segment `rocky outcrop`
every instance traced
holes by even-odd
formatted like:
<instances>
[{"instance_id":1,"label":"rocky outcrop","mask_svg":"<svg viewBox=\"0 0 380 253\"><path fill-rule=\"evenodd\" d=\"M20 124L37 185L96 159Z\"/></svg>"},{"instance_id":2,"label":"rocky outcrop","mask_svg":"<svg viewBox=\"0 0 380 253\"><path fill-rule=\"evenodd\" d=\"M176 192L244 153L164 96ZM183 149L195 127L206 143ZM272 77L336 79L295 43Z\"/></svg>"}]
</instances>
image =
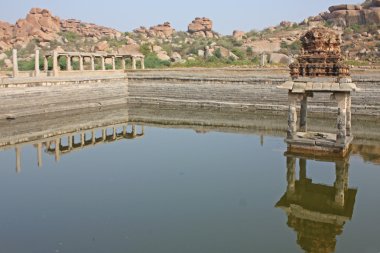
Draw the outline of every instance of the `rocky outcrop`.
<instances>
[{"instance_id":1,"label":"rocky outcrop","mask_svg":"<svg viewBox=\"0 0 380 253\"><path fill-rule=\"evenodd\" d=\"M74 32L81 35L85 37L91 37L95 38L100 39L104 37L114 38L118 38L121 37L122 33L114 29L96 25L95 24L83 22L79 20L73 19L69 19L67 20L62 20L60 24L61 26L61 31L64 32L71 31L69 32Z\"/></svg>"},{"instance_id":2,"label":"rocky outcrop","mask_svg":"<svg viewBox=\"0 0 380 253\"><path fill-rule=\"evenodd\" d=\"M238 40L242 40L245 35L245 32L237 30L234 30L233 33L233 37Z\"/></svg>"},{"instance_id":3,"label":"rocky outcrop","mask_svg":"<svg viewBox=\"0 0 380 253\"><path fill-rule=\"evenodd\" d=\"M373 0L371 4L363 6L359 5L348 5L346 4L333 6L329 7L329 12L322 13L316 18L320 17L324 20L335 25L345 27L357 24L363 25L370 24L380 24L380 0Z\"/></svg>"},{"instance_id":4,"label":"rocky outcrop","mask_svg":"<svg viewBox=\"0 0 380 253\"><path fill-rule=\"evenodd\" d=\"M165 23L154 26L153 26L148 29L145 27L141 27L134 30L134 32L142 35L145 37L156 37L164 39L168 39L172 37L175 30L172 28L170 23L169 22L165 22Z\"/></svg>"},{"instance_id":5,"label":"rocky outcrop","mask_svg":"<svg viewBox=\"0 0 380 253\"><path fill-rule=\"evenodd\" d=\"M42 43L49 42L60 38L60 32L68 32L66 31L74 32L85 37L91 37L99 39L104 37L119 38L122 34L117 30L89 23L82 22L74 19L62 20L58 17L52 15L52 14L48 9L32 8L27 15L25 19L19 19L15 25L0 21L0 51L8 50L16 45L25 45L33 39L37 39Z\"/></svg>"},{"instance_id":6,"label":"rocky outcrop","mask_svg":"<svg viewBox=\"0 0 380 253\"><path fill-rule=\"evenodd\" d=\"M0 50L4 51L5 50L9 49L11 46L11 40L13 36L13 32L14 26L6 22L0 21L0 39L1 37L0 46Z\"/></svg>"},{"instance_id":7,"label":"rocky outcrop","mask_svg":"<svg viewBox=\"0 0 380 253\"><path fill-rule=\"evenodd\" d=\"M213 23L211 19L203 17L203 18L196 17L188 26L188 33L189 33L195 36L200 37L212 38L217 37L217 34L212 30L213 26Z\"/></svg>"},{"instance_id":8,"label":"rocky outcrop","mask_svg":"<svg viewBox=\"0 0 380 253\"><path fill-rule=\"evenodd\" d=\"M14 40L21 43L30 41L31 39L36 38L42 41L46 42L51 41L57 38L60 31L60 21L59 17L53 16L49 10L45 9L36 8L32 8L27 15L25 19L19 19L16 23L13 30Z\"/></svg>"}]
</instances>

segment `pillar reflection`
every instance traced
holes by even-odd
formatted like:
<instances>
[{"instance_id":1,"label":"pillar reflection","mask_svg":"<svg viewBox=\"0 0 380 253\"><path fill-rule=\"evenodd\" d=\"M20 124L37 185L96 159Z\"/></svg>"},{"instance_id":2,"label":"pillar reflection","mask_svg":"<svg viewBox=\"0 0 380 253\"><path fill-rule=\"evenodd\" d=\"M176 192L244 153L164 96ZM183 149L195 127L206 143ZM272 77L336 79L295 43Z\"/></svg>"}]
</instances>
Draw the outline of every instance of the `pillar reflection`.
<instances>
[{"instance_id":1,"label":"pillar reflection","mask_svg":"<svg viewBox=\"0 0 380 253\"><path fill-rule=\"evenodd\" d=\"M311 252L330 253L335 252L337 242L336 237L342 233L345 223L352 218L357 189L348 188L349 172L349 156L339 159L307 157L298 154L286 153L287 181L287 186L286 191L279 201L276 203L275 207L283 209L287 215L288 219L287 225L297 233L297 242L304 252L311 253ZM318 162L326 162L335 164L335 181L333 185L326 185L317 183L313 183L312 179L307 177L307 160L314 160ZM299 160L299 175L298 180L296 174L297 160Z\"/></svg>"}]
</instances>

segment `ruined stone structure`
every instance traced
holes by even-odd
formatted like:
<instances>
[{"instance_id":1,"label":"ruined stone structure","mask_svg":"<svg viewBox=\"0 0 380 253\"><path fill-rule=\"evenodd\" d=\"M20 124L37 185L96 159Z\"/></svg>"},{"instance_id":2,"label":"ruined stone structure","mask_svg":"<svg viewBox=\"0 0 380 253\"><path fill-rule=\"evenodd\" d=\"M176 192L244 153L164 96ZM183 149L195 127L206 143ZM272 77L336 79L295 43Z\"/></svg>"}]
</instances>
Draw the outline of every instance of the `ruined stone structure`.
<instances>
[{"instance_id":1,"label":"ruined stone structure","mask_svg":"<svg viewBox=\"0 0 380 253\"><path fill-rule=\"evenodd\" d=\"M301 54L294 63L290 64L290 74L293 79L300 77L331 77L329 76L344 77L349 76L349 69L347 65L343 64L342 59L340 46L341 44L341 40L339 35L334 32L324 28L315 28L315 29L308 31L301 39L303 49Z\"/></svg>"},{"instance_id":2,"label":"ruined stone structure","mask_svg":"<svg viewBox=\"0 0 380 253\"><path fill-rule=\"evenodd\" d=\"M288 113L288 128L286 141L288 144L288 150L302 150L306 152L313 152L328 153L334 155L345 155L353 138L351 131L351 92L357 90L356 85L350 80L348 67L342 63L342 57L340 53L340 37L332 31L325 28L313 28L304 35L301 39L303 48L301 56L290 66L290 72L292 80L278 87L288 90L289 106ZM337 101L338 104L337 135L332 134L313 132L307 132L307 110L308 98L313 96L314 92L332 93L331 99ZM300 121L297 120L297 102L300 102Z\"/></svg>"},{"instance_id":3,"label":"ruined stone structure","mask_svg":"<svg viewBox=\"0 0 380 253\"><path fill-rule=\"evenodd\" d=\"M144 55L140 53L138 54L120 54L98 53L72 52L59 52L55 50L52 53L48 53L43 56L44 60L43 66L44 66L43 72L47 75L49 75L48 70L48 59L52 57L53 61L52 72L53 76L58 76L61 70L59 66L59 61L61 57L66 57L66 71L73 71L72 64L73 59L77 58L79 62L79 71L85 71L84 62L85 64L85 59L89 59L90 64L89 71L96 71L95 64L95 60L100 58L100 63L101 65L100 70L105 72L106 68L105 64L107 59L111 59L112 70L116 70L116 59L121 59L121 69L124 70L126 69L126 60L127 58L131 59L132 63L132 69L136 69L136 65L137 61L141 61L140 62L141 69L145 69L144 59ZM13 77L15 78L19 76L18 61L17 54L17 50L13 48ZM34 76L38 77L41 73L39 65L39 50L35 50L35 65Z\"/></svg>"}]
</instances>

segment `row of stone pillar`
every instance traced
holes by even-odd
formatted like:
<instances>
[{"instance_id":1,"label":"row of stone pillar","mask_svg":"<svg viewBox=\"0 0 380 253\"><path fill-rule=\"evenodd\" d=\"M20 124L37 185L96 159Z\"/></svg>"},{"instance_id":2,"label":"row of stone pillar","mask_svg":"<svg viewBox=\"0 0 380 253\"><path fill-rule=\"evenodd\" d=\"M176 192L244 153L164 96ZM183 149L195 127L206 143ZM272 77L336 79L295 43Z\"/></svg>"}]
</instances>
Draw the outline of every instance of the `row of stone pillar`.
<instances>
[{"instance_id":1,"label":"row of stone pillar","mask_svg":"<svg viewBox=\"0 0 380 253\"><path fill-rule=\"evenodd\" d=\"M48 150L53 142L55 146L54 148L55 160L58 161L60 160L62 143L62 137L56 139L51 143L50 141L45 144ZM137 135L136 126L132 124L131 129L131 133L127 133L127 126L123 126L122 135L125 136L129 134L133 137L140 136L144 136L144 126L141 126L141 132ZM16 172L19 173L21 172L21 146L17 146L15 149L16 157ZM38 166L41 167L42 165L42 150L43 142L36 144L37 152ZM68 147L70 151L74 145L74 135L69 135L67 137ZM80 135L80 144L83 148L86 144L86 132L82 132ZM103 142L107 140L107 128L102 128L101 130L102 132L101 139ZM96 144L96 139L95 130L91 130L91 145ZM113 127L112 138L114 140L116 140L117 134L116 127Z\"/></svg>"},{"instance_id":2,"label":"row of stone pillar","mask_svg":"<svg viewBox=\"0 0 380 253\"><path fill-rule=\"evenodd\" d=\"M79 71L84 71L84 58L89 57L91 60L91 71L95 71L95 58L98 57L101 59L101 70L106 71L105 62L105 58L112 58L112 70L116 70L116 56L110 57L100 56L74 56L66 55L66 70L71 72L72 68L72 59L75 57L79 57ZM59 76L59 56L57 51L53 51L53 56L52 54L53 62L53 76ZM13 49L12 53L13 67L13 77L19 77L19 72L17 54L17 50ZM39 50L35 50L35 63L34 76L39 76L40 74L39 63L39 59L40 55ZM139 59L141 64L141 69L145 69L144 58L142 57L132 57L132 69L136 69L136 63ZM48 72L48 56L44 56L44 72ZM122 70L125 70L126 68L125 58L123 56L121 62L122 66Z\"/></svg>"}]
</instances>

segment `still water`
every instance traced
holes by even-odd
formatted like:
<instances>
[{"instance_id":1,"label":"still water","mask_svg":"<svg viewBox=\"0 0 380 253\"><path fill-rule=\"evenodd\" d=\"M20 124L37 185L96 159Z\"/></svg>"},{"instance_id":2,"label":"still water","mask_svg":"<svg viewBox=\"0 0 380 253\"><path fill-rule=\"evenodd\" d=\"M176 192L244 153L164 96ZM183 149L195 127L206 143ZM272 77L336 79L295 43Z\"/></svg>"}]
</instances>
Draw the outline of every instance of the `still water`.
<instances>
[{"instance_id":1,"label":"still water","mask_svg":"<svg viewBox=\"0 0 380 253\"><path fill-rule=\"evenodd\" d=\"M25 252L33 253L56 252L110 252L114 253L135 252L189 253L202 252L343 252L380 253L380 165L372 159L353 154L345 161L319 161L285 156L286 147L281 137L259 136L252 134L212 132L200 133L190 129L172 129L146 126L140 138L127 138L81 147L76 139L71 145L79 147L70 151L66 149L70 141L63 139L61 145L62 152L54 147L54 143L43 143L38 167L38 144L25 145L18 151L20 156L17 162L15 148L0 150L0 252L12 253ZM338 190L344 194L343 199L339 197ZM87 137L86 143L91 141L91 137Z\"/></svg>"}]
</instances>

